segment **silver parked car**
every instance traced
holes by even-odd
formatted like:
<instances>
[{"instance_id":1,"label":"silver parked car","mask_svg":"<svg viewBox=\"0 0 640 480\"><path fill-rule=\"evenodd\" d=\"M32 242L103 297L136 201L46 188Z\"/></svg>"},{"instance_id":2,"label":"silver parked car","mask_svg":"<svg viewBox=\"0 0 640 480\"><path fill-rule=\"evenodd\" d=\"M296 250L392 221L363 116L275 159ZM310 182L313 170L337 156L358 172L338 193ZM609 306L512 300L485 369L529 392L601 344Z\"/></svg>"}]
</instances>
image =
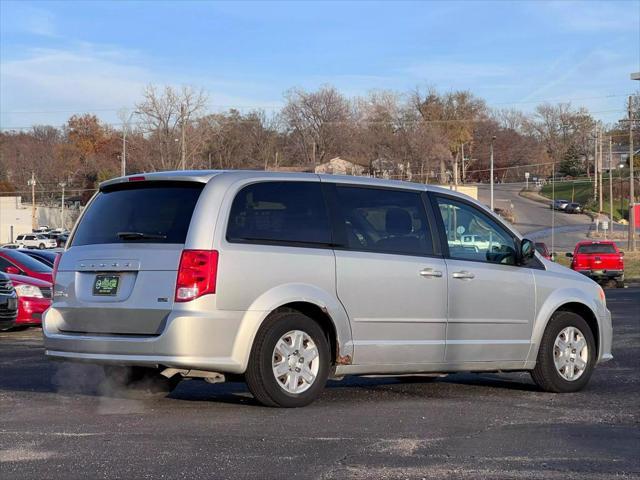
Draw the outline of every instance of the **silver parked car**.
<instances>
[{"instance_id":1,"label":"silver parked car","mask_svg":"<svg viewBox=\"0 0 640 480\"><path fill-rule=\"evenodd\" d=\"M293 407L309 404L320 394L328 378L354 374L396 374L469 371L531 371L535 383L548 392L573 392L584 387L597 363L611 359L612 326L603 290L588 278L536 255L534 246L488 209L462 194L427 185L345 176L232 171L154 173L105 181L81 216L56 267L54 303L43 318L46 354L51 358L129 367L130 376L121 376L123 383L150 374L171 378L170 388L182 377L198 377L214 382L242 374L255 398L266 405Z\"/></svg>"}]
</instances>

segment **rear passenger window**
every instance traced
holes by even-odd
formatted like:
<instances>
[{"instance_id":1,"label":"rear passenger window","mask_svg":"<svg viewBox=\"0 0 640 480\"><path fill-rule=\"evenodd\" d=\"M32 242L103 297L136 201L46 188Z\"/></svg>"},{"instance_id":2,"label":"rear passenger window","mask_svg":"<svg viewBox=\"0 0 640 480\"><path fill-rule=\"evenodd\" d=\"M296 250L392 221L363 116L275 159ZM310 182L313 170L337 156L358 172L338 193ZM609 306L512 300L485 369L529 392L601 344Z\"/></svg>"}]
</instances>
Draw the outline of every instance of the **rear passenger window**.
<instances>
[{"instance_id":1,"label":"rear passenger window","mask_svg":"<svg viewBox=\"0 0 640 480\"><path fill-rule=\"evenodd\" d=\"M227 240L234 242L247 242L318 244L331 244L331 235L327 212L320 183L314 182L261 182L244 187L236 196L231 209L227 232Z\"/></svg>"},{"instance_id":2,"label":"rear passenger window","mask_svg":"<svg viewBox=\"0 0 640 480\"><path fill-rule=\"evenodd\" d=\"M427 255L433 253L433 245L424 207L420 193L399 190L338 186L336 187L338 200L345 226L348 248L383 253L392 253L416 255Z\"/></svg>"}]
</instances>

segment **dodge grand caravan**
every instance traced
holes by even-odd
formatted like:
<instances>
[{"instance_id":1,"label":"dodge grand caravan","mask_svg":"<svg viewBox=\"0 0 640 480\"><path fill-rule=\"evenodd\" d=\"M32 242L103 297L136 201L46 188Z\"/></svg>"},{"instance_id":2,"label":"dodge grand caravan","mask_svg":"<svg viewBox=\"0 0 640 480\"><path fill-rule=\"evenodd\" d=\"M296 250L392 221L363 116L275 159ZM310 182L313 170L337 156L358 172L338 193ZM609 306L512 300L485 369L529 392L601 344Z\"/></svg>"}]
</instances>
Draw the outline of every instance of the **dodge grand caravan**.
<instances>
[{"instance_id":1,"label":"dodge grand caravan","mask_svg":"<svg viewBox=\"0 0 640 480\"><path fill-rule=\"evenodd\" d=\"M531 241L523 238L488 209L464 195L428 185L343 176L232 171L182 171L129 176L104 182L81 216L55 268L54 303L44 317L45 352L51 359L94 362L136 373L121 378L124 383L143 374L172 379L171 387L181 378L197 377L212 382L243 376L255 398L264 405L292 407L308 404L319 395L327 379L352 374L397 374L469 371L530 371L535 382L546 392L574 392L585 386L596 364L611 359L612 327L602 288L584 276L540 257Z\"/></svg>"}]
</instances>

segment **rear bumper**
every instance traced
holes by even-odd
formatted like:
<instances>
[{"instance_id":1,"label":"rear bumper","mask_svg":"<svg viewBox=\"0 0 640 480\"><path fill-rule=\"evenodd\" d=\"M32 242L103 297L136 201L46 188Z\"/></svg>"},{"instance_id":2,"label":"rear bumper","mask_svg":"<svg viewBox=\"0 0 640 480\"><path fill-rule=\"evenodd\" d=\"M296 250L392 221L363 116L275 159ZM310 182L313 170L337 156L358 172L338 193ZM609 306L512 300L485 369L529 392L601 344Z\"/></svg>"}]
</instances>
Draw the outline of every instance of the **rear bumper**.
<instances>
[{"instance_id":1,"label":"rear bumper","mask_svg":"<svg viewBox=\"0 0 640 480\"><path fill-rule=\"evenodd\" d=\"M583 270L576 270L577 272L582 274L590 278L613 278L622 277L624 274L624 270L618 270L596 269L585 269Z\"/></svg>"},{"instance_id":2,"label":"rear bumper","mask_svg":"<svg viewBox=\"0 0 640 480\"><path fill-rule=\"evenodd\" d=\"M42 314L51 306L51 300L47 299L33 298L23 298L25 297L19 299L19 303L18 316L16 320L16 325L40 325L42 321Z\"/></svg>"},{"instance_id":3,"label":"rear bumper","mask_svg":"<svg viewBox=\"0 0 640 480\"><path fill-rule=\"evenodd\" d=\"M50 359L81 361L96 363L158 367L186 368L227 373L241 373L245 371L254 334L254 327L265 314L260 311L245 312L227 311L195 312L174 312L169 315L164 329L160 335L125 335L78 333L63 332L57 327L61 322L60 312L53 307L45 312L43 323L45 353Z\"/></svg>"}]
</instances>

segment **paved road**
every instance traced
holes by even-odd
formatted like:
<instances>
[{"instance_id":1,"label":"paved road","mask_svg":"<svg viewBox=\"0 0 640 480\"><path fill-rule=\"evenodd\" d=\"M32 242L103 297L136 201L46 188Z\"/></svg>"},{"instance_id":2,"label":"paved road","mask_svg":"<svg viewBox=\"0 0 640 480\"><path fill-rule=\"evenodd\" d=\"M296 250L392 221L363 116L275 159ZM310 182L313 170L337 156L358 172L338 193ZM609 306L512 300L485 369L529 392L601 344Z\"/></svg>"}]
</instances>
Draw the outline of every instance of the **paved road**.
<instances>
[{"instance_id":1,"label":"paved road","mask_svg":"<svg viewBox=\"0 0 640 480\"><path fill-rule=\"evenodd\" d=\"M554 215L555 232L554 239L554 246L556 251L570 251L577 242L584 239L591 226L591 219L586 215L576 215L559 212L554 212L546 205L521 197L518 193L524 188L524 184L518 183L514 184L495 184L494 189L494 204L496 208L511 208L515 211L516 220L515 227L522 233L537 241L543 241L551 248L551 236L552 214ZM480 185L478 189L479 200L488 205L490 201L490 190L488 185Z\"/></svg>"},{"instance_id":2,"label":"paved road","mask_svg":"<svg viewBox=\"0 0 640 480\"><path fill-rule=\"evenodd\" d=\"M537 391L527 374L457 374L432 382L405 383L392 378L354 378L332 383L318 402L298 410L267 409L256 405L241 383L210 385L197 381L184 381L171 396L138 400L118 398L117 392L101 390L101 372L92 366L56 364L44 360L39 331L0 334L0 475L1 479L170 478L275 478L330 479L334 478L381 479L403 478L580 479L640 478L640 313L640 289L608 290L609 304L614 316L614 360L597 368L586 391L560 396Z\"/></svg>"}]
</instances>

